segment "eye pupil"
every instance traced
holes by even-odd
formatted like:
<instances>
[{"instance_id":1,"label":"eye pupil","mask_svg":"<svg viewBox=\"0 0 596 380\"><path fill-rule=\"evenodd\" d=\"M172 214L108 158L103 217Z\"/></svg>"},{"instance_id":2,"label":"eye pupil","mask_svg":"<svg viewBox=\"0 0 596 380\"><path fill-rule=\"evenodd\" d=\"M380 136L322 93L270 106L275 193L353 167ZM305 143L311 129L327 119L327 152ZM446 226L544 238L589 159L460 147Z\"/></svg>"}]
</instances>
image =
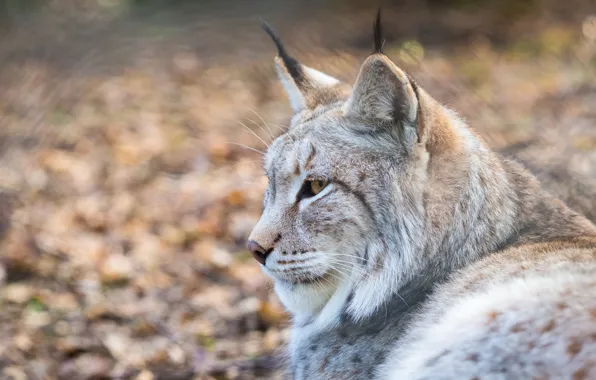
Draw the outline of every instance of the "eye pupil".
<instances>
[{"instance_id":1,"label":"eye pupil","mask_svg":"<svg viewBox=\"0 0 596 380\"><path fill-rule=\"evenodd\" d=\"M304 183L298 195L297 200L299 201L303 199L312 197L316 195L322 191L328 183L327 181L323 180L308 180L304 182Z\"/></svg>"}]
</instances>

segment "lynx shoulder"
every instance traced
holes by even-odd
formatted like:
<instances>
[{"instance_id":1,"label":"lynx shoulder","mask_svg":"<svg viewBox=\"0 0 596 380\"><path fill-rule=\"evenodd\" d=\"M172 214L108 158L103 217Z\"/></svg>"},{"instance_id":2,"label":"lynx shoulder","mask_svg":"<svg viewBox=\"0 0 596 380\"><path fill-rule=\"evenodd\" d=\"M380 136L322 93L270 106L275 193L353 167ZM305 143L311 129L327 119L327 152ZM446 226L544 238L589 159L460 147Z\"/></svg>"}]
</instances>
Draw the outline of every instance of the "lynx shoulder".
<instances>
[{"instance_id":1,"label":"lynx shoulder","mask_svg":"<svg viewBox=\"0 0 596 380\"><path fill-rule=\"evenodd\" d=\"M374 52L365 60L353 86L299 63L287 53L278 36L266 26L279 51L274 64L295 113L288 130L270 145L264 159L264 170L270 181L263 202L263 214L249 237L248 247L275 284L275 291L293 317L290 351L290 377L297 379L395 379L571 377L580 378L596 377L596 246L596 227L542 190L534 177L518 165L497 155L453 112L436 101L383 53L380 19L376 19Z\"/></svg>"}]
</instances>

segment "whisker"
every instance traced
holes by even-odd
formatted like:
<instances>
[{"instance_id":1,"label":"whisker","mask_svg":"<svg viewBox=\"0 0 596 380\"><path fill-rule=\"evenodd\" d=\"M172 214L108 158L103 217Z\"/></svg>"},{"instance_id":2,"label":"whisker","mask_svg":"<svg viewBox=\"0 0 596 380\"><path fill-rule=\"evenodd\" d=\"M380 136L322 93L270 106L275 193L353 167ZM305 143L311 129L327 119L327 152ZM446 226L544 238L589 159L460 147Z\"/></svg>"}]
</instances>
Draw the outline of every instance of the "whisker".
<instances>
[{"instance_id":1,"label":"whisker","mask_svg":"<svg viewBox=\"0 0 596 380\"><path fill-rule=\"evenodd\" d=\"M343 254L339 253L335 253L334 256L343 256L347 257L356 258L363 261L371 261L370 259L366 259L363 257L355 255Z\"/></svg>"},{"instance_id":2,"label":"whisker","mask_svg":"<svg viewBox=\"0 0 596 380\"><path fill-rule=\"evenodd\" d=\"M395 293L405 304L405 305L409 307L409 305L403 297L396 291Z\"/></svg>"},{"instance_id":3,"label":"whisker","mask_svg":"<svg viewBox=\"0 0 596 380\"><path fill-rule=\"evenodd\" d=\"M253 120L247 117L245 117L245 119L254 124L261 129L264 133L268 134L268 135L273 141L274 137L270 129L268 127L268 130L265 129L259 124Z\"/></svg>"},{"instance_id":4,"label":"whisker","mask_svg":"<svg viewBox=\"0 0 596 380\"><path fill-rule=\"evenodd\" d=\"M255 111L251 109L248 109L252 112L263 122L268 129L270 129L269 126L261 116ZM280 128L282 131L283 133L284 131L284 130Z\"/></svg>"},{"instance_id":5,"label":"whisker","mask_svg":"<svg viewBox=\"0 0 596 380\"><path fill-rule=\"evenodd\" d=\"M243 123L237 120L236 121L236 122L243 126L247 130L256 137L264 144L267 146L268 149L269 145L259 136L247 126Z\"/></svg>"},{"instance_id":6,"label":"whisker","mask_svg":"<svg viewBox=\"0 0 596 380\"><path fill-rule=\"evenodd\" d=\"M329 273L328 271L327 275L329 275L333 277L339 281L342 281L343 279L337 276L332 273ZM335 285L328 280L329 279L323 278L328 282L333 286Z\"/></svg>"},{"instance_id":7,"label":"whisker","mask_svg":"<svg viewBox=\"0 0 596 380\"><path fill-rule=\"evenodd\" d=\"M280 125L272 123L269 124L271 125L278 128L279 129L283 132L286 132L287 131L289 127L284 125Z\"/></svg>"},{"instance_id":8,"label":"whisker","mask_svg":"<svg viewBox=\"0 0 596 380\"><path fill-rule=\"evenodd\" d=\"M333 295L332 294L332 292L325 289L323 285L320 281L322 279L326 281L331 285L333 286L333 283L326 278L324 277L321 278L316 280L315 283L319 285L324 292L329 296Z\"/></svg>"},{"instance_id":9,"label":"whisker","mask_svg":"<svg viewBox=\"0 0 596 380\"><path fill-rule=\"evenodd\" d=\"M326 272L325 275L328 275L333 277L340 281L343 280L342 278L337 276L332 273L328 272ZM336 286L328 279L324 277L320 277L323 279L327 281L331 286Z\"/></svg>"},{"instance_id":10,"label":"whisker","mask_svg":"<svg viewBox=\"0 0 596 380\"><path fill-rule=\"evenodd\" d=\"M323 291L324 291L324 289L318 281L318 279L315 279L312 283L314 284L312 285L316 285L315 286Z\"/></svg>"},{"instance_id":11,"label":"whisker","mask_svg":"<svg viewBox=\"0 0 596 380\"><path fill-rule=\"evenodd\" d=\"M342 275L346 278L350 278L350 276L343 271L337 268L334 268L334 270L338 272L338 273ZM335 276L331 273L328 274L331 275L335 277L336 278L338 278L341 282L341 279L339 277Z\"/></svg>"},{"instance_id":12,"label":"whisker","mask_svg":"<svg viewBox=\"0 0 596 380\"><path fill-rule=\"evenodd\" d=\"M334 260L331 262L351 267L354 266L354 263L346 261L340 260Z\"/></svg>"},{"instance_id":13,"label":"whisker","mask_svg":"<svg viewBox=\"0 0 596 380\"><path fill-rule=\"evenodd\" d=\"M240 146L248 149L261 154L261 155L265 155L265 152L262 151L248 146L243 144L232 142L228 142L228 144L231 144Z\"/></svg>"},{"instance_id":14,"label":"whisker","mask_svg":"<svg viewBox=\"0 0 596 380\"><path fill-rule=\"evenodd\" d=\"M367 277L365 273L357 273L351 272L351 268L342 267L334 266L333 268L341 274L348 278L354 277L354 275L356 275L361 278Z\"/></svg>"},{"instance_id":15,"label":"whisker","mask_svg":"<svg viewBox=\"0 0 596 380\"><path fill-rule=\"evenodd\" d=\"M336 266L334 266L333 269L334 269L340 273L347 277L351 277L348 275L350 274L343 271L345 270L349 270L356 269L351 266L349 268L346 266L340 266L339 268ZM337 262L336 264L338 264Z\"/></svg>"},{"instance_id":16,"label":"whisker","mask_svg":"<svg viewBox=\"0 0 596 380\"><path fill-rule=\"evenodd\" d=\"M336 260L332 262L336 263L341 264L349 266L353 266L355 271L356 270L360 272L357 273L365 273L366 271L366 267L362 267L361 265L363 264L359 263L355 263L350 261L340 260Z\"/></svg>"},{"instance_id":17,"label":"whisker","mask_svg":"<svg viewBox=\"0 0 596 380\"><path fill-rule=\"evenodd\" d=\"M337 262L346 264L351 265L353 265L357 263L343 259L340 257L336 256L332 257L334 258L333 262ZM358 259L357 255L356 257L355 255L354 257ZM349 256L347 257L351 257L353 256Z\"/></svg>"},{"instance_id":18,"label":"whisker","mask_svg":"<svg viewBox=\"0 0 596 380\"><path fill-rule=\"evenodd\" d=\"M361 268L358 267L351 263L348 263L339 261L335 261L333 262L334 266L339 266L344 269L356 272L357 275L360 275L365 276L369 273L367 272Z\"/></svg>"},{"instance_id":19,"label":"whisker","mask_svg":"<svg viewBox=\"0 0 596 380\"><path fill-rule=\"evenodd\" d=\"M233 169L237 169L237 168L245 166L253 168L257 168L262 171L263 160L262 158L253 160L253 159L242 158L242 160L237 161L230 163L232 164L228 166L228 168Z\"/></svg>"}]
</instances>

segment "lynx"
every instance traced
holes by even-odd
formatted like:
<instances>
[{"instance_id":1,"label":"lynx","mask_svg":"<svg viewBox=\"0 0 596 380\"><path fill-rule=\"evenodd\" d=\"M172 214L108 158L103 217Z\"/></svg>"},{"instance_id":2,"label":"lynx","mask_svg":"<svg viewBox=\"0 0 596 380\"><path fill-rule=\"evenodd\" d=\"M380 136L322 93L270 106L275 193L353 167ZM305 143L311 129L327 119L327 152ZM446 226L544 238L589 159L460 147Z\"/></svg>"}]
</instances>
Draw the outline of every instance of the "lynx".
<instances>
[{"instance_id":1,"label":"lynx","mask_svg":"<svg viewBox=\"0 0 596 380\"><path fill-rule=\"evenodd\" d=\"M374 51L364 62L353 87L303 65L289 55L271 27L265 27L277 46L276 69L295 113L288 129L271 144L264 158L264 169L269 181L261 216L249 238L248 247L266 274L273 279L276 293L292 316L288 376L294 379L534 379L556 378L577 379L596 378L596 226L542 190L534 177L521 166L492 152L477 134L453 112L436 101L384 54L379 14L374 27Z\"/></svg>"}]
</instances>

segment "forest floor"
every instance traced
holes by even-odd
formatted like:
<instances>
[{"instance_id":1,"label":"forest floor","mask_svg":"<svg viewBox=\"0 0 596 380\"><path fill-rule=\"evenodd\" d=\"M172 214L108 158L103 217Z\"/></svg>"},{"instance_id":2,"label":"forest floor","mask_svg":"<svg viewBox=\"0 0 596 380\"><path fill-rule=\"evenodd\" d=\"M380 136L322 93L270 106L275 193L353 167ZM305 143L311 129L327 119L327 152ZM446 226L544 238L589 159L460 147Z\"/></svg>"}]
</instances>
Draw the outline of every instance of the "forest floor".
<instances>
[{"instance_id":1,"label":"forest floor","mask_svg":"<svg viewBox=\"0 0 596 380\"><path fill-rule=\"evenodd\" d=\"M283 361L283 345L288 341L288 318L264 275L245 247L245 240L259 216L266 182L260 166L260 154L290 119L290 109L273 70L274 49L255 21L261 11L278 27L289 49L306 64L350 82L372 46L371 25L375 10L365 5L308 13L294 1L282 6L265 2L248 13L217 8L211 14L194 7L122 16L112 9L74 15L76 22L54 11L18 17L0 32L0 317L0 379L147 379L274 378ZM529 10L496 5L482 8L421 6L387 7L384 17L387 31L386 53L414 76L430 94L462 115L494 149L520 161L538 175L545 187L592 220L596 220L596 20L594 2L573 0L564 15L555 1L546 1Z\"/></svg>"}]
</instances>

